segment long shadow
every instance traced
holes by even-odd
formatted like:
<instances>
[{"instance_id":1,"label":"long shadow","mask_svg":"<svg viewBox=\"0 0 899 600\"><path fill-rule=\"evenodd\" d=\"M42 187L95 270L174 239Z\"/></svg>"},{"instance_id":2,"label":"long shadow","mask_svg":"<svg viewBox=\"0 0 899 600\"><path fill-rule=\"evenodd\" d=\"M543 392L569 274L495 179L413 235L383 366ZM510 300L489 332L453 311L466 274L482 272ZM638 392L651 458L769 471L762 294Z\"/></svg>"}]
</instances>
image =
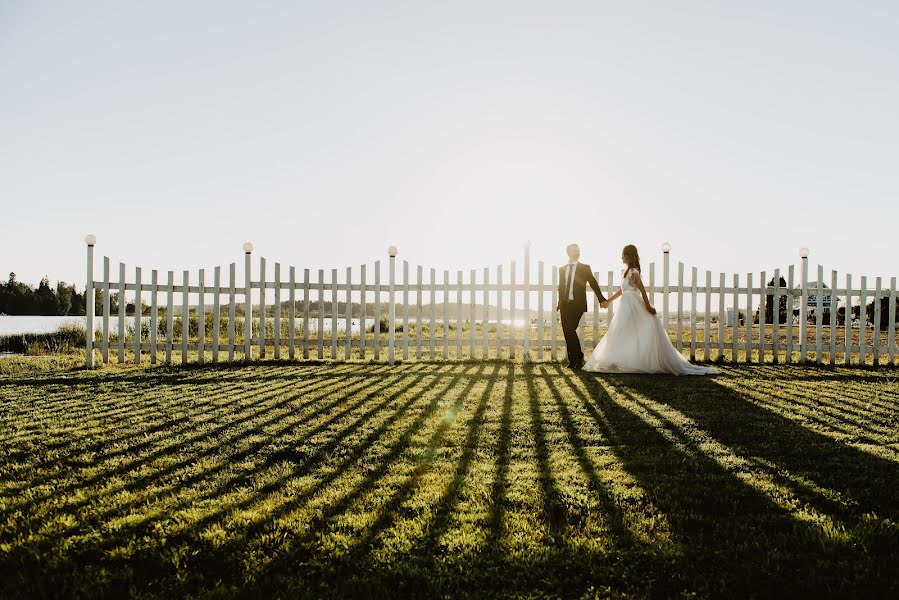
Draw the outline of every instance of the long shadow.
<instances>
[{"instance_id":1,"label":"long shadow","mask_svg":"<svg viewBox=\"0 0 899 600\"><path fill-rule=\"evenodd\" d=\"M655 401L667 404L702 424L710 434L723 443L748 455L757 456L814 482L821 487L838 492L847 498L844 517L873 513L881 517L899 518L899 463L875 456L817 432L761 406L748 397L711 379L697 380L691 386L697 392L686 399L678 394L652 387L651 392L638 377L627 381L627 385L639 393L652 392Z\"/></svg>"},{"instance_id":2,"label":"long shadow","mask_svg":"<svg viewBox=\"0 0 899 600\"><path fill-rule=\"evenodd\" d=\"M301 506L318 492L337 479L370 448L374 445L383 434L427 393L442 389L451 389L463 375L456 373L455 379L441 382L431 380L429 373L412 382L408 389L418 390L399 405L395 407L391 415L374 430L357 443L352 448L336 467L308 488L295 495L275 509L267 513L264 518L248 525L242 534L233 536L228 543L229 550L242 545L280 517ZM289 473L259 488L251 497L223 508L195 522L195 527L201 527L229 512L246 508L271 493L279 489L291 478L307 472L326 461L343 440L356 430L363 422L393 403L405 390L397 390L383 399L377 406L369 410L357 420L354 426L344 429L342 433L299 461ZM436 409L439 403L440 394L434 394L433 399L420 413L417 419L405 429L401 437L387 457L381 460L378 469L369 474L356 491L356 495L380 477L377 473L386 472L389 463L393 461L408 444L409 440ZM340 506L351 500L344 498L341 502L326 509L325 514L338 514Z\"/></svg>"},{"instance_id":3,"label":"long shadow","mask_svg":"<svg viewBox=\"0 0 899 600\"><path fill-rule=\"evenodd\" d=\"M329 521L345 511L361 496L372 489L389 471L410 445L412 438L435 412L440 404L441 394L434 394L430 403L421 409L414 422L407 426L385 456L379 457L377 468L366 474L365 478L350 492L343 496L341 500L324 508L307 526L306 534L290 542L286 550L267 566L266 573L285 573L300 561L318 536L325 532ZM295 508L300 506L317 491L332 482L349 467L351 461L344 461L342 466L294 499L266 517L266 521L271 522ZM420 466L413 471L413 477L395 494L390 502L393 506L382 511L376 521L369 529L369 535L365 537L371 540L371 532L380 531L385 524L390 522L391 515L410 489L414 486L415 473L422 474ZM458 393L458 397L453 406L455 410L459 409L484 368L481 364L474 373L468 374L469 380ZM443 439L450 424L445 421L440 424L428 443L427 448L435 448ZM444 383L444 390L454 390L464 374L456 373L456 378ZM382 427L367 438L364 448L372 445L386 428ZM265 525L265 521L247 532L246 539L250 539ZM423 390L415 395L419 398L424 394ZM360 453L353 452L353 461ZM357 551L348 556L358 556ZM360 544L353 544L358 549ZM343 568L348 566L344 561Z\"/></svg>"},{"instance_id":4,"label":"long shadow","mask_svg":"<svg viewBox=\"0 0 899 600\"><path fill-rule=\"evenodd\" d=\"M837 551L821 545L825 534L817 523L795 519L789 511L746 483L702 451L685 452L672 445L660 432L613 398L595 375L577 374L586 392L569 383L599 427L624 443L615 450L622 464L647 492L655 505L664 511L681 554L680 563L653 594L671 595L686 585L713 595L751 589L757 594L776 596L800 590L807 594L833 595L834 590L878 589L868 573L853 572L839 566L864 562L860 549L841 545ZM735 446L729 436L718 435L727 427L733 432L746 431L746 414L722 400L721 386L710 379L690 378L688 384L657 376L617 376L607 378L615 390L629 387L656 401L661 393L668 403L693 419L723 443ZM769 441L798 427L784 424L784 430L763 432L758 441ZM704 414L685 410L686 406L699 403L712 410ZM714 420L722 417L729 421L719 429ZM682 572L691 574L690 582L679 581ZM688 397L679 397L687 389Z\"/></svg>"},{"instance_id":5,"label":"long shadow","mask_svg":"<svg viewBox=\"0 0 899 600\"><path fill-rule=\"evenodd\" d=\"M92 420L124 421L128 418L138 416L149 416L156 418L152 427L140 430L137 434L121 435L117 437L104 436L92 444L80 447L82 451L97 452L137 435L146 438L156 432L179 424L197 420L196 416L203 415L205 407L216 406L219 399L228 397L236 390L246 388L246 394L255 393L259 387L249 388L241 381L231 378L221 381L218 386L209 389L213 394L200 402L194 402L191 406L191 414L172 421L163 410L167 407L157 402L167 397L171 388L165 380L153 381L136 389L122 386L112 389L95 390L108 396L113 391L127 392L131 396L140 395L140 402L128 400L122 392L92 405L87 405L87 399L76 401L57 412L79 408ZM58 442L41 444L45 451L64 448L80 441L80 438L68 438ZM127 447L117 452L103 452L103 460L140 449L140 447ZM39 409L44 420L52 420L57 413ZM131 431L130 423L119 427L126 433ZM149 394L141 394L144 389L153 391ZM113 407L106 410L99 410L108 405ZM203 386L193 386L203 391Z\"/></svg>"},{"instance_id":6,"label":"long shadow","mask_svg":"<svg viewBox=\"0 0 899 600\"><path fill-rule=\"evenodd\" d=\"M123 474L153 459L168 453L175 443L168 439L165 445L150 455L132 459L112 470L102 470L98 473L86 479L71 483L61 488L57 487L51 491L51 495L67 494L77 489L91 486L110 476ZM185 430L205 423L215 418L220 407L211 404L198 413L199 420L193 419L187 422L182 422ZM31 486L42 485L58 478L58 473L54 472L54 464L44 461L40 466L48 472L40 479L32 479L27 482ZM130 428L126 431L134 431L129 435L110 438L103 437L96 443L103 446L121 442L130 438L144 437L144 431ZM99 457L99 461L106 461L117 456L134 453L138 448L133 445L125 449L111 453L103 452L103 456ZM61 454L56 460L60 467L72 468L71 458ZM265 390L265 398L273 396L286 386L276 387L271 387ZM157 443L157 440L147 440L137 445L145 448ZM47 498L38 496L31 499L31 504ZM214 415L206 419L201 418L207 415ZM253 389L253 393L258 393L259 389ZM77 437L72 443L78 443ZM249 410L251 406L244 409Z\"/></svg>"},{"instance_id":7,"label":"long shadow","mask_svg":"<svg viewBox=\"0 0 899 600\"><path fill-rule=\"evenodd\" d=\"M531 431L534 441L534 448L538 464L538 479L543 500L543 521L545 522L547 535L546 540L548 544L555 544L557 537L560 543L565 544L565 539L562 533L567 523L568 514L560 491L553 476L550 464L550 455L546 440L545 425L542 417L538 393L535 386L533 377L527 377L528 402L531 425Z\"/></svg>"},{"instance_id":8,"label":"long shadow","mask_svg":"<svg viewBox=\"0 0 899 600\"><path fill-rule=\"evenodd\" d=\"M500 552L500 544L505 532L506 501L508 492L508 476L511 459L510 450L512 423L512 414L514 372L511 368L509 374L505 381L505 387L499 433L496 444L496 456L494 476L491 492L490 513L488 523L489 530L487 546L495 552Z\"/></svg>"},{"instance_id":9,"label":"long shadow","mask_svg":"<svg viewBox=\"0 0 899 600\"><path fill-rule=\"evenodd\" d=\"M270 441L282 435L286 436L320 414L329 411L336 406L341 405L340 409L319 423L312 429L305 432L302 438L291 442L296 445L312 438L390 386L412 376L408 373L384 378L379 385L372 385L366 380L360 380L352 386L342 389L339 397L326 404L318 411L309 413L297 421L286 421L282 427L276 431L263 435L264 428L281 420L284 416L277 410L296 399L299 394L293 394L271 407L266 407L266 411L275 413L249 430L239 430L228 439L223 441L222 445L232 444L244 438L260 438L247 447L228 456L228 461L178 480L176 487L157 490L156 495L178 492L227 469L230 464L237 463L259 452L270 445ZM220 496L230 490L250 481L260 472L285 459L302 459L296 452L273 452L254 469L246 471L220 482L200 495L189 499L190 503ZM148 474L145 478L147 483L175 472L200 458L214 454L219 447L214 447L192 455L175 464ZM115 511L95 515L95 519L101 521L144 502L151 501L153 497L142 496L128 505L116 507ZM149 525L164 519L166 514L131 522L127 529L146 529ZM316 389L316 395L304 402L300 408L309 407L336 390L332 385L324 390ZM359 423L387 405L386 401L370 409L355 422ZM353 394L367 386L366 393L350 402L346 402L346 396ZM130 482L134 489L140 489L144 482ZM183 501L170 510L177 510L188 501ZM347 427L344 436L353 428Z\"/></svg>"},{"instance_id":10,"label":"long shadow","mask_svg":"<svg viewBox=\"0 0 899 600\"><path fill-rule=\"evenodd\" d=\"M486 410L488 406L490 397L498 379L498 367L494 366L493 373L486 376L487 384L469 421L465 439L462 444L462 454L456 463L453 478L435 507L431 523L424 535L413 547L412 554L437 551L437 543L442 534L447 530L453 510L458 504L465 481L477 453ZM383 507L379 516L369 528L367 533L355 543L356 555L361 557L362 553L367 550L374 539L400 518L399 508L417 489L420 479L431 467L431 461L425 460L416 467L404 484ZM427 443L427 454L432 454L442 445L454 421L443 420ZM462 410L464 402L471 398L470 393L476 379L473 377L454 404L453 409L454 415ZM510 367L510 378L514 378L513 367Z\"/></svg>"},{"instance_id":11,"label":"long shadow","mask_svg":"<svg viewBox=\"0 0 899 600\"><path fill-rule=\"evenodd\" d=\"M599 477L585 450L585 443L567 405L563 400L562 395L555 382L546 370L539 368L543 373L540 377L549 390L558 408L564 424L569 442L576 457L581 470L590 482L590 488L608 519L609 528L617 543L620 547L631 548L636 542L632 532L627 525L623 511L608 487ZM534 368L528 368L527 373L528 377L535 377Z\"/></svg>"},{"instance_id":12,"label":"long shadow","mask_svg":"<svg viewBox=\"0 0 899 600\"><path fill-rule=\"evenodd\" d=\"M836 402L834 396L816 388L814 397L806 391L788 390L781 386L770 385L760 381L753 381L752 392L763 397L774 398L784 402L786 408L802 412L802 417L823 427L849 435L883 436L891 434L887 426L870 423L871 413L867 415L847 402L841 405ZM871 410L872 414L882 415L880 410ZM830 417L838 422L832 422L822 417ZM752 394L743 394L751 398Z\"/></svg>"},{"instance_id":13,"label":"long shadow","mask_svg":"<svg viewBox=\"0 0 899 600\"><path fill-rule=\"evenodd\" d=\"M156 459L171 453L173 449L187 443L198 443L229 428L252 419L255 415L253 408L261 406L269 399L275 397L288 386L282 386L266 390L264 394L255 396L252 405L243 407L243 416L220 425L212 430L185 440L167 440L167 444L160 447L147 455L131 459L111 470L103 470L86 479L71 483L61 488L54 489L52 493L67 495L78 489L88 488L108 478L127 474L141 466L147 464ZM138 489L145 483L159 476L161 472L157 471L120 486L120 489ZM59 511L72 511L87 505L93 497L88 496L77 502L65 504L59 507ZM192 457L183 459L178 463L163 470L169 473L179 466L184 466L196 460ZM295 395L289 395L280 400L274 408L283 407L295 399ZM30 506L45 498L36 498L31 501ZM201 425L206 421L195 422L194 426ZM215 415L207 420L215 420ZM206 453L212 453L212 448Z\"/></svg>"}]
</instances>

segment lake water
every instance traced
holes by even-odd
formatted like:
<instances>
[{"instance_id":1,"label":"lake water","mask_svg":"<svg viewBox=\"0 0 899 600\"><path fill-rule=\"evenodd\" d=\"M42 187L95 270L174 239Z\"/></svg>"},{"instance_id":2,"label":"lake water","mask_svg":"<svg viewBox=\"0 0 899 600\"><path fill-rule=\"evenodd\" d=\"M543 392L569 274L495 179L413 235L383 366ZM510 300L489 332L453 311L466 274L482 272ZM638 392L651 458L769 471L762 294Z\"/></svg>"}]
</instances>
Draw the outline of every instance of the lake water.
<instances>
[{"instance_id":1,"label":"lake water","mask_svg":"<svg viewBox=\"0 0 899 600\"><path fill-rule=\"evenodd\" d=\"M2 315L0 318L0 335L9 335L25 333L50 333L56 331L60 325L72 323L80 325L83 328L86 324L86 318L83 316L18 316Z\"/></svg>"}]
</instances>

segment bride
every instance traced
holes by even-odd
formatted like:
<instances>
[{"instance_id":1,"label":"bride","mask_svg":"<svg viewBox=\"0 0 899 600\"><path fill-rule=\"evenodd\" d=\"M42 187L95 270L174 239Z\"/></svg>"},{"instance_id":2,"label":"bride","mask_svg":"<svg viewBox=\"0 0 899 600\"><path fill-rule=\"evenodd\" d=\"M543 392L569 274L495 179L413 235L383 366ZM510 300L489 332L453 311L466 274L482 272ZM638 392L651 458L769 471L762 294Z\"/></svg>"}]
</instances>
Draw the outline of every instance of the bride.
<instances>
[{"instance_id":1,"label":"bride","mask_svg":"<svg viewBox=\"0 0 899 600\"><path fill-rule=\"evenodd\" d=\"M610 373L668 373L676 375L696 375L715 374L720 371L712 367L703 367L691 364L671 343L664 326L650 303L640 276L640 263L637 248L633 245L627 245L622 252L622 260L625 265L621 288L607 301L610 303L620 297L622 303L610 323L607 332L593 351L583 367L587 371Z\"/></svg>"}]
</instances>

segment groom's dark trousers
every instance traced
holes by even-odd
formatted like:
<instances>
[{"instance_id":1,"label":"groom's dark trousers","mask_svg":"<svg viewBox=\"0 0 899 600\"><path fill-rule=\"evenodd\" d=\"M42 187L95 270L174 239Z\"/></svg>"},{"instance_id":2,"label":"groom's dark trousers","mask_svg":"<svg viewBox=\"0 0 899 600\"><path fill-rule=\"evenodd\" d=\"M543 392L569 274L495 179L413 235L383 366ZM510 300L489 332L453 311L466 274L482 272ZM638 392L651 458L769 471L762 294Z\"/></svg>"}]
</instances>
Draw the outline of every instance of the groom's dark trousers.
<instances>
[{"instance_id":1,"label":"groom's dark trousers","mask_svg":"<svg viewBox=\"0 0 899 600\"><path fill-rule=\"evenodd\" d=\"M587 309L586 288L588 283L601 302L606 301L589 265L577 263L572 281L569 276L569 264L563 265L559 270L558 295L558 309L566 343L569 366L576 368L583 364L583 353L580 340L577 334L577 328L581 318Z\"/></svg>"}]
</instances>

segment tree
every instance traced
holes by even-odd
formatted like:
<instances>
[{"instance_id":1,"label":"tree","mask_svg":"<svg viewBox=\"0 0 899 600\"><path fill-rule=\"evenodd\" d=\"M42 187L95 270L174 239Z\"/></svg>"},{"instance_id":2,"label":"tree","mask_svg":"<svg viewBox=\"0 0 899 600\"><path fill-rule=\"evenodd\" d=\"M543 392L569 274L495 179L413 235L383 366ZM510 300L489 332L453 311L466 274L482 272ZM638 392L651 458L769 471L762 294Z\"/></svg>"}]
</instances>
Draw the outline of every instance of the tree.
<instances>
[{"instance_id":1,"label":"tree","mask_svg":"<svg viewBox=\"0 0 899 600\"><path fill-rule=\"evenodd\" d=\"M56 293L57 307L57 315L68 315L72 307L72 297L74 289L65 282L61 281L57 283Z\"/></svg>"},{"instance_id":2,"label":"tree","mask_svg":"<svg viewBox=\"0 0 899 600\"><path fill-rule=\"evenodd\" d=\"M774 307L774 295L767 295L765 302L766 323L773 323L774 321L773 311ZM787 304L788 298L782 295L779 299L779 323L782 324L786 323L788 312ZM782 277L780 277L779 284L781 291L787 287L787 281ZM774 278L772 278L767 285L769 287L775 287Z\"/></svg>"}]
</instances>

